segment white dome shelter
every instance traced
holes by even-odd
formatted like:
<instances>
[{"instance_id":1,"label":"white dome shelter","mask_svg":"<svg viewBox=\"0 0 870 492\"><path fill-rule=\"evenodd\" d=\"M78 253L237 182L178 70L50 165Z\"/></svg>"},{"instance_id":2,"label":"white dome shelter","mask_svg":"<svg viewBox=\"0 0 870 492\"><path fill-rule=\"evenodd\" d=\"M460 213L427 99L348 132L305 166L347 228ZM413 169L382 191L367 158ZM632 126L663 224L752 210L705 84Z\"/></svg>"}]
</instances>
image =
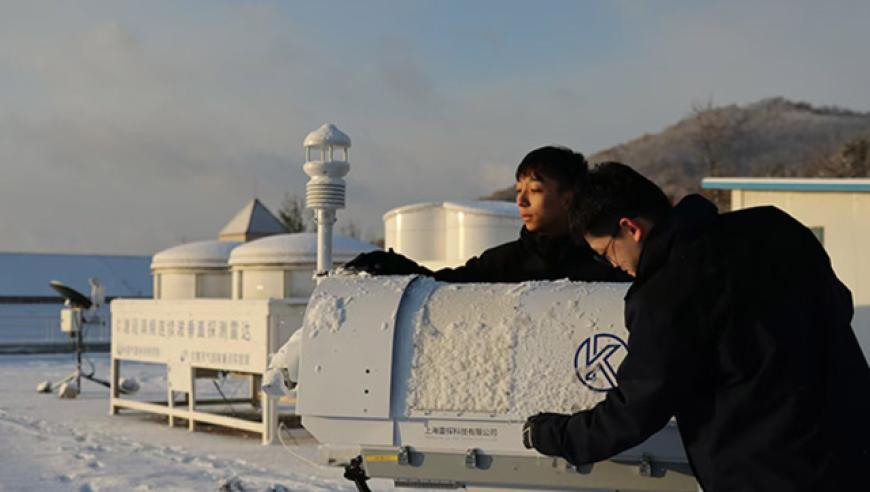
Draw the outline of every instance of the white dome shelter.
<instances>
[{"instance_id":1,"label":"white dome shelter","mask_svg":"<svg viewBox=\"0 0 870 492\"><path fill-rule=\"evenodd\" d=\"M225 241L209 240L184 244L166 249L154 255L151 264L154 285L153 292L154 299L230 298L231 290L230 273L227 264L231 251L242 243L235 241Z\"/></svg>"},{"instance_id":2,"label":"white dome shelter","mask_svg":"<svg viewBox=\"0 0 870 492\"><path fill-rule=\"evenodd\" d=\"M231 254L228 262L232 272L232 299L301 298L308 298L315 285L312 277L317 261L317 233L293 233L272 236L251 242L237 248ZM345 263L361 253L376 250L374 245L344 235L333 235L333 260L339 264Z\"/></svg>"},{"instance_id":3,"label":"white dome shelter","mask_svg":"<svg viewBox=\"0 0 870 492\"><path fill-rule=\"evenodd\" d=\"M515 203L500 201L479 201L455 202L450 201L441 203L421 203L404 206L389 211L383 216L385 231L385 248L390 248L432 269L458 266L489 248L516 239L522 226L522 221Z\"/></svg>"}]
</instances>

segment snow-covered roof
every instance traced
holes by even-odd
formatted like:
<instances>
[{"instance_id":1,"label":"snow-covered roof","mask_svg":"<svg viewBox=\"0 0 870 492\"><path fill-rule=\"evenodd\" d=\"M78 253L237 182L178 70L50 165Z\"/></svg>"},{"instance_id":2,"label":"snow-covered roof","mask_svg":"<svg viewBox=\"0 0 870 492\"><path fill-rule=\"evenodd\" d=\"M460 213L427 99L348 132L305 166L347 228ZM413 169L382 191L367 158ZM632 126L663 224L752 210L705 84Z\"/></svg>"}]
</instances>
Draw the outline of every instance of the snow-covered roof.
<instances>
[{"instance_id":1,"label":"snow-covered roof","mask_svg":"<svg viewBox=\"0 0 870 492\"><path fill-rule=\"evenodd\" d=\"M0 297L55 297L59 296L49 285L50 280L57 280L89 296L90 291L88 277L98 277L104 287L107 297L150 297L152 293L152 283L149 268L151 256L91 255L23 253L0 253Z\"/></svg>"},{"instance_id":2,"label":"snow-covered roof","mask_svg":"<svg viewBox=\"0 0 870 492\"><path fill-rule=\"evenodd\" d=\"M226 268L231 251L242 243L235 241L227 241L209 240L184 244L172 247L155 254L151 263L151 270L171 268Z\"/></svg>"},{"instance_id":3,"label":"snow-covered roof","mask_svg":"<svg viewBox=\"0 0 870 492\"><path fill-rule=\"evenodd\" d=\"M351 146L351 140L349 136L340 130L333 124L325 124L307 135L303 143L304 147L308 147L330 145L349 147Z\"/></svg>"},{"instance_id":4,"label":"snow-covered roof","mask_svg":"<svg viewBox=\"0 0 870 492\"><path fill-rule=\"evenodd\" d=\"M754 190L803 191L836 192L870 192L870 179L864 178L762 178L730 177L712 178L708 177L702 180L702 187L706 189L731 189Z\"/></svg>"},{"instance_id":5,"label":"snow-covered roof","mask_svg":"<svg viewBox=\"0 0 870 492\"><path fill-rule=\"evenodd\" d=\"M317 233L293 233L271 236L247 243L238 247L232 251L229 260L229 265L233 267L253 265L284 265L312 264L316 263L317 248ZM376 246L347 236L335 234L333 238L333 260L340 263L348 261L360 253L378 249Z\"/></svg>"},{"instance_id":6,"label":"snow-covered roof","mask_svg":"<svg viewBox=\"0 0 870 492\"><path fill-rule=\"evenodd\" d=\"M397 214L405 214L429 208L438 208L442 207L442 202L420 202L422 203L410 204L394 208L386 212L383 216L384 221Z\"/></svg>"},{"instance_id":7,"label":"snow-covered roof","mask_svg":"<svg viewBox=\"0 0 870 492\"><path fill-rule=\"evenodd\" d=\"M406 214L429 208L442 208L450 210L455 210L482 215L492 215L519 218L518 208L514 202L482 200L477 201L457 201L435 202L425 202L401 206L390 210L383 215L383 220L386 221L393 216L397 214Z\"/></svg>"},{"instance_id":8,"label":"snow-covered roof","mask_svg":"<svg viewBox=\"0 0 870 492\"><path fill-rule=\"evenodd\" d=\"M259 200L255 198L246 204L219 233L219 238L223 240L236 240L245 241L270 235L286 233L287 230L283 223L274 216Z\"/></svg>"}]
</instances>

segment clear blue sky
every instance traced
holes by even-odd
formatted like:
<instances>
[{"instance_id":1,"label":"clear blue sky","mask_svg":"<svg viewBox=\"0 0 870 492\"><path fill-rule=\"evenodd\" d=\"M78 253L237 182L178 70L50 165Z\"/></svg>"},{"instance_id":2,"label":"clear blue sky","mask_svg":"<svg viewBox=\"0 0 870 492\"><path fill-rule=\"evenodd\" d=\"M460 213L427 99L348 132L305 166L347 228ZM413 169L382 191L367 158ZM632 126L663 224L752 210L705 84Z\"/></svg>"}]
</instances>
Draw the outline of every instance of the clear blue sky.
<instances>
[{"instance_id":1,"label":"clear blue sky","mask_svg":"<svg viewBox=\"0 0 870 492\"><path fill-rule=\"evenodd\" d=\"M870 111L870 69L865 48L870 44L870 2L732 1L703 2L683 1L512 1L124 2L120 1L34 2L0 2L0 155L4 177L0 185L0 250L149 253L180 242L211 238L254 193L275 210L286 192L304 194L301 141L309 130L333 121L354 140L348 196L351 207L338 216L361 224L369 237L380 236L380 216L388 209L413 202L473 198L509 184L516 164L531 148L557 142L590 153L672 124L687 114L693 101L743 104L774 96Z\"/></svg>"}]
</instances>

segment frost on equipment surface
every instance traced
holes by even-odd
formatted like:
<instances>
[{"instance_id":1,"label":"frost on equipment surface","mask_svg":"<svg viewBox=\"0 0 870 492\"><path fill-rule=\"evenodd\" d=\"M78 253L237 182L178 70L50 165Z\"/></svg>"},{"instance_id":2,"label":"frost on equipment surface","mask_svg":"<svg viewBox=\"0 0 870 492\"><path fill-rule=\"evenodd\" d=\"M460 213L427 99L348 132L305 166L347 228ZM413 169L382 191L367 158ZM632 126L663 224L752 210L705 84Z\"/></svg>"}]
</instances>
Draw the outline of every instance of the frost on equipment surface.
<instances>
[{"instance_id":1,"label":"frost on equipment surface","mask_svg":"<svg viewBox=\"0 0 870 492\"><path fill-rule=\"evenodd\" d=\"M524 418L541 411L572 412L590 408L602 400L611 378L625 354L626 331L622 319L625 284L554 282L530 282L519 284L447 284L423 277L330 276L321 280L307 309L301 346L298 411L306 428L323 444L360 446L366 471L371 476L395 479L397 484L519 487L547 489L608 488L630 490L697 490L675 427L671 424L643 444L607 462L577 471L561 460L543 457L522 447L520 436Z\"/></svg>"}]
</instances>

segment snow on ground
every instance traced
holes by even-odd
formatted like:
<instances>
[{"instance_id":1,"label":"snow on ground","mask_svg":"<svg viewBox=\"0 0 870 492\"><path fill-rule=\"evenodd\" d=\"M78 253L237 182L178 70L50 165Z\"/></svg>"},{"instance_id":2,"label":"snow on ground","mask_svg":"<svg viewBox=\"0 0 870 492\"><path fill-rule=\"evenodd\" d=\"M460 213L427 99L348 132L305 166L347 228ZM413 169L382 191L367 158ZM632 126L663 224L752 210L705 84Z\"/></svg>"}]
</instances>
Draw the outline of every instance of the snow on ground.
<instances>
[{"instance_id":1,"label":"snow on ground","mask_svg":"<svg viewBox=\"0 0 870 492\"><path fill-rule=\"evenodd\" d=\"M223 486L235 490L354 491L354 484L342 478L342 469L318 465L318 445L302 428L283 433L286 445L262 446L258 435L214 429L189 433L184 420L174 428L169 428L164 417L127 411L117 416L108 416L108 389L89 382L83 382L83 394L76 400L59 400L55 394L36 394L35 387L42 380L58 381L75 367L72 354L0 356L0 491L125 491L132 490L189 491L216 491ZM125 363L121 374L136 377L142 386L140 394L153 399L165 398L165 369L161 366ZM92 355L98 376L107 379L109 362L107 354ZM223 389L231 399L233 392L243 391L241 381L228 380ZM372 490L393 490L391 481L369 481Z\"/></svg>"}]
</instances>

